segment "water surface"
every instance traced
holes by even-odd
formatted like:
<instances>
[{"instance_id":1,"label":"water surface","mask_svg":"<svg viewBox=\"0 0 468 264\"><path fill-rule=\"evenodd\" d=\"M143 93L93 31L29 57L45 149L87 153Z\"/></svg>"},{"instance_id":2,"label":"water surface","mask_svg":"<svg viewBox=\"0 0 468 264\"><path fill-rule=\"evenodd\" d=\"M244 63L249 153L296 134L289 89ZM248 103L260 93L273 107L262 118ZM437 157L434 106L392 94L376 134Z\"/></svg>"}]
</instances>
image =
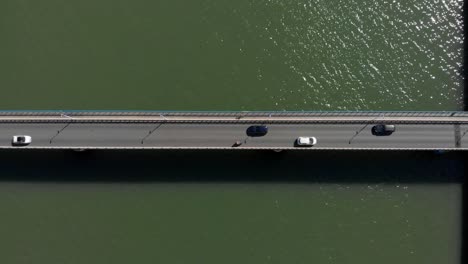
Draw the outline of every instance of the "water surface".
<instances>
[{"instance_id":1,"label":"water surface","mask_svg":"<svg viewBox=\"0 0 468 264\"><path fill-rule=\"evenodd\" d=\"M130 262L147 263L161 262L170 263L202 262L207 263L300 263L314 261L325 263L393 263L397 262L428 263L459 263L461 252L461 182L463 171L462 160L455 155L440 156L429 153L389 152L365 153L297 152L288 153L215 151L211 152L144 151L130 152L101 151L75 154L67 152L38 152L29 153L19 152L0 152L3 172L0 178L0 209L5 212L2 218L0 246L3 250L2 259L12 263L44 262L51 263L126 263ZM25 162L31 165L26 168L19 165Z\"/></svg>"},{"instance_id":2,"label":"water surface","mask_svg":"<svg viewBox=\"0 0 468 264\"><path fill-rule=\"evenodd\" d=\"M9 0L0 2L0 73L0 85L4 92L0 100L1 109L128 109L171 110L451 110L460 108L462 101L462 83L460 72L462 61L462 43L461 0L407 0L403 1L383 0L374 1L354 0L269 0L207 0L187 1L177 0L147 1L110 0L54 1Z\"/></svg>"}]
</instances>

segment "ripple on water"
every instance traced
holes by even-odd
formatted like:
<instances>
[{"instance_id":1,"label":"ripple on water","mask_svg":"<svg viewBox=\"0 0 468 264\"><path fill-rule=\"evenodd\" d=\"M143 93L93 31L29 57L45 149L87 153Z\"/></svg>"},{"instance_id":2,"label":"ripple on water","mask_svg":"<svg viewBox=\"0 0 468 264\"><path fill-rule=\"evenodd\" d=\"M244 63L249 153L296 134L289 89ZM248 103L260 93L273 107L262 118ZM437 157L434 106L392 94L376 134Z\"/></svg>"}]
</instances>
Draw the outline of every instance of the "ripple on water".
<instances>
[{"instance_id":1,"label":"ripple on water","mask_svg":"<svg viewBox=\"0 0 468 264\"><path fill-rule=\"evenodd\" d=\"M427 0L419 1L392 1L382 0L371 1L351 0L337 0L333 1L311 0L289 1L271 0L262 3L252 2L256 9L269 14L263 17L266 26L262 32L279 50L277 55L292 73L292 77L281 76L287 80L287 89L283 89L277 99L277 105L286 109L297 107L304 109L348 109L403 109L407 110L442 109L453 109L462 102L462 78L460 72L462 57L463 29L461 17L462 0L440 1ZM295 104L297 97L304 97L303 105Z\"/></svg>"}]
</instances>

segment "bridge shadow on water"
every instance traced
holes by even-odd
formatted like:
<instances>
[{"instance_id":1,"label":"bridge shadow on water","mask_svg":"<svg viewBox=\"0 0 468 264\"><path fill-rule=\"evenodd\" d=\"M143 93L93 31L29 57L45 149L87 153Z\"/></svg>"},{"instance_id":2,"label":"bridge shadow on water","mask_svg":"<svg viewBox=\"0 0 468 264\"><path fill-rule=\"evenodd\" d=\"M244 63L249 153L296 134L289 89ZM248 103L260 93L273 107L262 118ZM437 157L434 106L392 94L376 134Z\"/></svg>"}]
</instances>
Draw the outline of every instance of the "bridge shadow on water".
<instances>
[{"instance_id":1,"label":"bridge shadow on water","mask_svg":"<svg viewBox=\"0 0 468 264\"><path fill-rule=\"evenodd\" d=\"M278 153L271 151L122 151L87 151L83 152L63 151L19 151L0 151L0 163L2 167L0 181L63 182L225 182L279 182L342 183L389 183L393 182L412 183L461 183L463 179L463 158L460 153L452 152L440 154L429 152L391 152L375 151L371 152L353 151L340 152L320 151L286 151Z\"/></svg>"},{"instance_id":2,"label":"bridge shadow on water","mask_svg":"<svg viewBox=\"0 0 468 264\"><path fill-rule=\"evenodd\" d=\"M320 151L286 151L278 153L271 151L118 151L87 151L83 152L63 151L0 151L0 163L2 170L0 182L74 183L236 183L240 182L261 183L317 183L362 184L385 183L432 184L463 184L462 263L467 263L467 244L468 194L465 174L468 173L464 166L468 161L468 154L461 152L436 153L432 152L371 151L346 151L342 152Z\"/></svg>"}]
</instances>

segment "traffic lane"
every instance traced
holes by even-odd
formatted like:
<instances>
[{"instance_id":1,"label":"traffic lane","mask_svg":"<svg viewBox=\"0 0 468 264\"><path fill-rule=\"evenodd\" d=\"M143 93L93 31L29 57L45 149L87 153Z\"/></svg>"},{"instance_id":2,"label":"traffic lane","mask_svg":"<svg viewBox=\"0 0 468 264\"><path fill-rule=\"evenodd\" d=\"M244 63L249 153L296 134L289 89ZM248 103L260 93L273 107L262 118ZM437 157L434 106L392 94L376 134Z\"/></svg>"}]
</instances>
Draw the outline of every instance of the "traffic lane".
<instances>
[{"instance_id":1,"label":"traffic lane","mask_svg":"<svg viewBox=\"0 0 468 264\"><path fill-rule=\"evenodd\" d=\"M160 124L118 124L114 123L106 124L92 124L94 123L83 124L73 123L64 130L57 136L54 139L51 145L54 146L78 146L76 147L85 146L101 146L105 147L112 146L134 147L142 145L141 141L149 132Z\"/></svg>"},{"instance_id":2,"label":"traffic lane","mask_svg":"<svg viewBox=\"0 0 468 264\"><path fill-rule=\"evenodd\" d=\"M454 147L454 136L453 125L398 125L395 133L391 136L377 137L370 134L371 126L355 125L320 125L316 124L302 125L270 125L270 131L265 137L247 138L245 131L249 125L243 124L238 125L220 124L207 125L183 124L100 124L93 123L83 124L74 123L68 124L12 124L2 125L0 132L0 139L3 145L11 145L11 136L17 134L25 134L33 136L32 146L126 146L135 147L139 146L188 147L222 147L231 146L236 141L247 141L240 147L291 147L298 136L315 136L318 140L317 147L347 147L351 148L364 147ZM362 130L349 145L349 140L355 133ZM50 142L53 136L66 125L62 132ZM146 140L141 145L141 140L147 136ZM148 136L149 130L154 132Z\"/></svg>"},{"instance_id":3,"label":"traffic lane","mask_svg":"<svg viewBox=\"0 0 468 264\"><path fill-rule=\"evenodd\" d=\"M269 146L273 147L277 146L284 147L293 147L298 137L317 137L317 147L346 147L344 144L348 145L348 141L351 136L354 135L356 130L362 128L362 125L347 125L343 126L339 125L326 125L309 124L305 125L270 125L268 134L265 137L249 138L247 146L251 147L264 146Z\"/></svg>"},{"instance_id":4,"label":"traffic lane","mask_svg":"<svg viewBox=\"0 0 468 264\"><path fill-rule=\"evenodd\" d=\"M468 125L460 125L460 141L462 146L468 146Z\"/></svg>"},{"instance_id":5,"label":"traffic lane","mask_svg":"<svg viewBox=\"0 0 468 264\"><path fill-rule=\"evenodd\" d=\"M269 125L269 131L267 135L263 137L247 137L245 131L248 126L244 125L180 125L170 124L162 127L149 138L145 141L145 145L158 145L171 147L190 146L230 146L236 141L241 141L243 144L239 147L292 147L298 136L315 136L318 140L317 147L347 147L351 148L360 147L429 147L433 146L438 147L454 147L454 141L453 126L449 125L427 125L422 127L418 125L397 125L397 132L390 136L375 136L371 134L371 126L365 127L349 144L349 140L364 126L360 125L318 125L314 124L306 125Z\"/></svg>"},{"instance_id":6,"label":"traffic lane","mask_svg":"<svg viewBox=\"0 0 468 264\"><path fill-rule=\"evenodd\" d=\"M251 146L292 146L295 140L300 136L309 137L313 136L317 138L317 142L316 147L364 148L383 147L387 148L414 147L454 147L455 144L454 137L453 125L397 125L397 131L389 136L374 136L371 132L372 125L367 126L359 125L312 125L300 125L291 127L290 125L271 125L267 136L260 138L253 138L248 140ZM356 136L356 131L360 131Z\"/></svg>"},{"instance_id":7,"label":"traffic lane","mask_svg":"<svg viewBox=\"0 0 468 264\"><path fill-rule=\"evenodd\" d=\"M39 146L50 145L49 142L53 136L57 134L57 131L61 130L66 124L46 123L8 123L4 124L0 124L0 146L11 146L12 140L13 135L28 135L32 137L32 142L31 146Z\"/></svg>"},{"instance_id":8,"label":"traffic lane","mask_svg":"<svg viewBox=\"0 0 468 264\"><path fill-rule=\"evenodd\" d=\"M144 146L184 147L182 146L197 147L230 147L237 141L244 142L248 137L246 134L246 130L249 125L215 124L206 125L194 124L163 124L148 137L144 140Z\"/></svg>"},{"instance_id":9,"label":"traffic lane","mask_svg":"<svg viewBox=\"0 0 468 264\"><path fill-rule=\"evenodd\" d=\"M295 132L298 127L294 125L278 126L270 126L270 132L264 137L249 138L245 133L249 125L242 124L238 125L222 124L202 125L198 124L102 124L90 123L82 124L78 123L62 124L42 124L8 124L1 130L3 137L2 145L11 145L11 136L17 134L26 134L32 136L33 140L31 146L70 146L74 147L97 146L153 146L176 147L186 146L193 147L230 147L237 141L245 142L244 146L253 147L259 147L266 146L291 147L299 134ZM57 134L60 129L61 133Z\"/></svg>"},{"instance_id":10,"label":"traffic lane","mask_svg":"<svg viewBox=\"0 0 468 264\"><path fill-rule=\"evenodd\" d=\"M79 147L96 146L101 146L106 147L111 146L134 147L142 146L145 147L153 146L178 147L182 146L197 147L209 146L210 147L220 147L232 146L235 141L241 140L245 140L247 137L245 133L247 126L243 125L209 125L163 124L102 124L90 123L85 124L73 123L51 127L32 124L19 130L12 129L5 131L5 139L1 145L11 145L11 138L18 130L24 134L31 135L33 139L31 146ZM57 131L65 127L58 135Z\"/></svg>"},{"instance_id":11,"label":"traffic lane","mask_svg":"<svg viewBox=\"0 0 468 264\"><path fill-rule=\"evenodd\" d=\"M352 144L358 144L363 147L373 147L378 144L379 146L401 148L407 147L422 148L426 147L439 148L448 148L455 147L455 142L454 125L396 125L396 130L391 136L373 136L370 129L362 132L362 135L358 135L352 142Z\"/></svg>"},{"instance_id":12,"label":"traffic lane","mask_svg":"<svg viewBox=\"0 0 468 264\"><path fill-rule=\"evenodd\" d=\"M337 129L337 125L328 125L317 127L317 125L269 125L269 131L267 135L262 137L248 137L245 132L249 125L242 124L238 125L225 124L221 125L169 124L162 126L149 137L145 141L145 146L157 146L174 147L189 146L194 147L198 146L219 147L228 147L233 145L237 140L243 144L239 147L293 147L298 136L311 136L315 135L319 138L327 138L330 143L331 147L343 145L354 131L362 126L351 125L346 129ZM322 129L322 133L316 133Z\"/></svg>"},{"instance_id":13,"label":"traffic lane","mask_svg":"<svg viewBox=\"0 0 468 264\"><path fill-rule=\"evenodd\" d=\"M136 125L132 124L83 124L77 123L63 124L41 123L27 124L2 124L0 127L0 145L5 146L11 146L12 135L29 135L33 138L30 146L38 147L45 146L53 146L57 147L70 146L74 147L87 146L136 146L149 131L154 128L154 124L140 124Z\"/></svg>"},{"instance_id":14,"label":"traffic lane","mask_svg":"<svg viewBox=\"0 0 468 264\"><path fill-rule=\"evenodd\" d=\"M250 137L246 135L246 130L249 125L232 125L228 124L218 125L206 125L186 124L182 125L172 124L162 126L149 137L145 141L145 146L153 146L176 147L186 146L195 147L203 146L212 147L226 147L233 146L236 141L240 141L242 143L240 147L293 147L297 137L311 135L310 131L314 129L316 125L269 125L269 131L266 136L258 137ZM341 138L350 132L341 131L335 138ZM335 130L330 125L325 129L330 130Z\"/></svg>"}]
</instances>

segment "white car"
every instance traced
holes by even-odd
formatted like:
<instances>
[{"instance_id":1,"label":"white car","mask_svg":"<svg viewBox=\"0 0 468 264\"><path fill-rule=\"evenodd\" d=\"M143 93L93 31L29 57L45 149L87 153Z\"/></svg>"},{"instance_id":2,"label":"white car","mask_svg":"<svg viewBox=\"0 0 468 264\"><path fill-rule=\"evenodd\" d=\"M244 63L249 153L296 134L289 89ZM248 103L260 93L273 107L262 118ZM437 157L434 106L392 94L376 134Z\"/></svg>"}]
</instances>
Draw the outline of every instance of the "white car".
<instances>
[{"instance_id":1,"label":"white car","mask_svg":"<svg viewBox=\"0 0 468 264\"><path fill-rule=\"evenodd\" d=\"M25 135L15 135L14 137L13 135L12 144L14 146L24 146L29 145L32 141L32 140L31 136Z\"/></svg>"},{"instance_id":2,"label":"white car","mask_svg":"<svg viewBox=\"0 0 468 264\"><path fill-rule=\"evenodd\" d=\"M297 146L315 146L313 145L317 144L317 139L314 137L298 137L296 141Z\"/></svg>"}]
</instances>

